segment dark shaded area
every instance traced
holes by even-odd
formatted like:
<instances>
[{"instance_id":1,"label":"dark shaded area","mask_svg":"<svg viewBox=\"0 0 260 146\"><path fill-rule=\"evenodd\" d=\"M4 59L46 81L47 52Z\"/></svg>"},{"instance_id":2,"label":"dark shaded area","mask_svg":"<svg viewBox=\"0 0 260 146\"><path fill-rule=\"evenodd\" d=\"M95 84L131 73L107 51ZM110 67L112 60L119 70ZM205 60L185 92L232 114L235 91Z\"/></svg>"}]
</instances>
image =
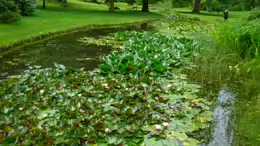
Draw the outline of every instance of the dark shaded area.
<instances>
[{"instance_id":1,"label":"dark shaded area","mask_svg":"<svg viewBox=\"0 0 260 146\"><path fill-rule=\"evenodd\" d=\"M195 2L193 12L196 13L200 13L201 0L195 0Z\"/></svg>"},{"instance_id":2,"label":"dark shaded area","mask_svg":"<svg viewBox=\"0 0 260 146\"><path fill-rule=\"evenodd\" d=\"M22 47L13 49L7 53L0 57L0 79L3 79L11 75L17 75L28 68L30 66L38 65L44 67L52 67L55 62L62 64L68 67L79 68L83 67L87 70L92 70L98 66L100 56L109 54L112 49L107 46L103 47L93 44L86 46L77 41L83 37L92 37L97 38L108 35L108 34L123 31L130 30L146 30L149 28L148 24L139 24L137 25L125 26L110 28L97 28L85 31L76 32L60 36L43 41Z\"/></svg>"},{"instance_id":3,"label":"dark shaded area","mask_svg":"<svg viewBox=\"0 0 260 146\"><path fill-rule=\"evenodd\" d=\"M42 8L45 9L46 7L46 0L41 1L43 2Z\"/></svg>"},{"instance_id":4,"label":"dark shaded area","mask_svg":"<svg viewBox=\"0 0 260 146\"><path fill-rule=\"evenodd\" d=\"M142 12L149 12L149 0L143 0L142 8Z\"/></svg>"}]
</instances>

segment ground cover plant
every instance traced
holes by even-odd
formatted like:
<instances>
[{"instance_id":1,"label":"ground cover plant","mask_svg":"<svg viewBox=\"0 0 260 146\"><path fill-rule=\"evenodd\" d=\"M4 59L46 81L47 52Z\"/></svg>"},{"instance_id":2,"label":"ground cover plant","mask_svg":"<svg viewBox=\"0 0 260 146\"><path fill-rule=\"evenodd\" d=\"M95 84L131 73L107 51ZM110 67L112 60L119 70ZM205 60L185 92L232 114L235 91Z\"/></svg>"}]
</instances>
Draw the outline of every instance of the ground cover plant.
<instances>
[{"instance_id":1,"label":"ground cover plant","mask_svg":"<svg viewBox=\"0 0 260 146\"><path fill-rule=\"evenodd\" d=\"M124 32L117 35L114 39L124 42L120 50L116 50L109 55L101 58L101 62L99 69L89 72L77 69L68 68L62 65L55 64L56 67L47 69L37 69L37 67L21 75L21 77L16 79L11 79L1 82L0 98L1 102L0 143L13 143L26 145L35 143L44 145L63 144L69 144L76 145L80 144L117 145L135 145L157 143L172 145L174 142L177 146L179 142L192 145L199 143L200 139L191 133L205 130L209 128L212 117L212 113L210 107L211 103L195 95L200 90L198 85L188 83L186 75L181 72L185 66L188 56L201 49L197 42L183 38L181 39L155 32Z\"/></svg>"}]
</instances>

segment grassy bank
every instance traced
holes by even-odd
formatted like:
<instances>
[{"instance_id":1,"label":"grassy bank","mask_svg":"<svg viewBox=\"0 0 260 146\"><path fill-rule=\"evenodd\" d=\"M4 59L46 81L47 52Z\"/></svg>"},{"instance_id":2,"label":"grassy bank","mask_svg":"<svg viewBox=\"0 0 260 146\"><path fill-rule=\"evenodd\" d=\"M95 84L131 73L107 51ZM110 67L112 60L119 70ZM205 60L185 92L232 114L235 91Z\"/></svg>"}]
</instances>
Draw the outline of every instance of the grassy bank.
<instances>
[{"instance_id":1,"label":"grassy bank","mask_svg":"<svg viewBox=\"0 0 260 146\"><path fill-rule=\"evenodd\" d=\"M197 14L196 13L192 13L192 9L188 8L175 8L175 11L180 14L196 17L198 17L202 20L204 20L213 23L214 23L225 20L224 19L223 16L223 12L218 12L220 13L214 12L201 11L201 13ZM249 12L247 11L230 11L229 14L230 18L228 19L231 21L244 20L248 18Z\"/></svg>"},{"instance_id":2,"label":"grassy bank","mask_svg":"<svg viewBox=\"0 0 260 146\"><path fill-rule=\"evenodd\" d=\"M138 22L148 20L158 19L162 17L158 14L152 13L144 13L137 11L132 11L130 6L126 6L128 5L123 3L118 3L116 6L120 7L120 11L113 13L108 12L108 9L106 5L101 5L83 2L78 0L71 0L68 8L61 8L59 4L53 3L47 3L47 7L45 10L39 9L35 12L35 16L28 17L24 17L19 21L13 24L0 24L0 45L7 45L16 41L28 38L50 32L57 31L92 24L116 24L125 23Z\"/></svg>"},{"instance_id":3,"label":"grassy bank","mask_svg":"<svg viewBox=\"0 0 260 146\"><path fill-rule=\"evenodd\" d=\"M234 129L236 133L235 140L235 144L243 146L249 145L258 146L260 142L259 138L260 134L260 131L258 127L259 123L260 111L259 107L260 103L259 100L260 94L259 90L260 84L260 68L259 64L260 60L259 55L259 25L260 20L248 21L246 19L246 12L230 12L234 14L227 23L218 23L215 28L209 36L214 40L214 43L205 44L204 50L192 61L198 67L188 72L188 77L197 84L199 84L203 87L202 94L207 96L212 99L216 98L219 90L226 85L239 94L236 101L235 108L236 120L234 125ZM190 13L184 13L190 16L196 16L211 23L217 22L215 18L221 18L221 16L216 15L214 16L206 15L206 12L199 15ZM197 24L189 24L193 26ZM189 28L189 25L185 26ZM206 41L207 37L205 37Z\"/></svg>"}]
</instances>

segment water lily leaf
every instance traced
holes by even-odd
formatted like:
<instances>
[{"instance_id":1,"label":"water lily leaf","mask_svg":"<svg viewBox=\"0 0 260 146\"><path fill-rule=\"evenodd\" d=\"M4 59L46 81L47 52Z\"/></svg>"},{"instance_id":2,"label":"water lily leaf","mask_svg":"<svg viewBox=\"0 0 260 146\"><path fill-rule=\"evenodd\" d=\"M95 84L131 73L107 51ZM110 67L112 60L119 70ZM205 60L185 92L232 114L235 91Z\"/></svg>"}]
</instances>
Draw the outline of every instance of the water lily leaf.
<instances>
[{"instance_id":1,"label":"water lily leaf","mask_svg":"<svg viewBox=\"0 0 260 146\"><path fill-rule=\"evenodd\" d=\"M114 145L119 144L117 142L117 138L115 137L109 137L108 140L108 144L113 144Z\"/></svg>"},{"instance_id":2,"label":"water lily leaf","mask_svg":"<svg viewBox=\"0 0 260 146\"><path fill-rule=\"evenodd\" d=\"M56 68L63 70L65 70L65 66L57 63L55 62L54 64Z\"/></svg>"},{"instance_id":3,"label":"water lily leaf","mask_svg":"<svg viewBox=\"0 0 260 146\"><path fill-rule=\"evenodd\" d=\"M201 143L197 140L192 138L188 138L188 143L189 141L190 146L197 146Z\"/></svg>"},{"instance_id":4,"label":"water lily leaf","mask_svg":"<svg viewBox=\"0 0 260 146\"><path fill-rule=\"evenodd\" d=\"M200 90L198 86L190 84L183 73L184 65L189 66L188 59L184 53L189 52L193 55L193 50L198 49L196 41L180 37L180 38L158 32L138 32L132 31L130 32L123 32L112 37L115 40L124 40L124 42L120 42L121 48L113 52L107 56L101 56L99 68L92 71L87 71L71 68L55 63L53 68L30 68L29 70L14 78L0 81L0 96L4 96L0 100L1 113L5 115L0 117L0 127L4 127L2 141L4 141L12 136L19 137L19 143L13 138L13 143L17 142L18 144L29 143L33 145L73 145L86 144L123 145L127 145L131 146L140 145L144 140L149 138L153 141L145 141L151 145L169 145L171 146L178 145L178 140L189 144L196 141L189 140L189 137L185 133L190 132L207 130L212 120L211 103L196 96L196 92ZM98 42L93 37L81 40L86 43L98 43L101 45L111 44L111 40L104 39L104 42ZM179 30L187 29L183 27ZM172 131L177 132L172 135Z\"/></svg>"},{"instance_id":5,"label":"water lily leaf","mask_svg":"<svg viewBox=\"0 0 260 146\"><path fill-rule=\"evenodd\" d=\"M180 145L178 141L174 139L170 138L172 139L163 140L159 140L157 141L153 139L145 139L144 142L144 146L178 146Z\"/></svg>"},{"instance_id":6,"label":"water lily leaf","mask_svg":"<svg viewBox=\"0 0 260 146\"><path fill-rule=\"evenodd\" d=\"M40 111L37 117L37 118L41 120L42 119L46 118L48 115L50 111L49 109L45 110Z\"/></svg>"},{"instance_id":7,"label":"water lily leaf","mask_svg":"<svg viewBox=\"0 0 260 146\"><path fill-rule=\"evenodd\" d=\"M5 138L2 143L4 145L15 144L17 142L18 138L17 136L13 135L9 136L5 137Z\"/></svg>"},{"instance_id":8,"label":"water lily leaf","mask_svg":"<svg viewBox=\"0 0 260 146\"><path fill-rule=\"evenodd\" d=\"M185 133L181 133L173 131L172 131L170 135L173 137L174 137L179 140L182 141L184 141L188 139L188 137Z\"/></svg>"},{"instance_id":9,"label":"water lily leaf","mask_svg":"<svg viewBox=\"0 0 260 146\"><path fill-rule=\"evenodd\" d=\"M148 84L143 82L141 83L142 87L147 88L148 86Z\"/></svg>"}]
</instances>

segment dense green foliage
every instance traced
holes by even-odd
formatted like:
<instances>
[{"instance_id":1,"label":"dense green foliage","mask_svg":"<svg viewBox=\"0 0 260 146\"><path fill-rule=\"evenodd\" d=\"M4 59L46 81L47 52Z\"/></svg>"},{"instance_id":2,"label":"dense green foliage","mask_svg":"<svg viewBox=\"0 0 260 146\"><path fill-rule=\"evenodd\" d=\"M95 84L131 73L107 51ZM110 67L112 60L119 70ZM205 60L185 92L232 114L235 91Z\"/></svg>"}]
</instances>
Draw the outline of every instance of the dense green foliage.
<instances>
[{"instance_id":1,"label":"dense green foliage","mask_svg":"<svg viewBox=\"0 0 260 146\"><path fill-rule=\"evenodd\" d=\"M0 23L11 23L16 21L19 20L21 14L22 15L27 15L25 16L32 15L36 8L36 0L0 0Z\"/></svg>"},{"instance_id":2,"label":"dense green foliage","mask_svg":"<svg viewBox=\"0 0 260 146\"><path fill-rule=\"evenodd\" d=\"M36 0L15 0L15 2L18 6L20 10L22 15L27 16L32 15L36 8Z\"/></svg>"},{"instance_id":3,"label":"dense green foliage","mask_svg":"<svg viewBox=\"0 0 260 146\"><path fill-rule=\"evenodd\" d=\"M260 17L260 7L258 7L256 8L251 11L249 16L248 19L248 20L252 21L251 20L259 19Z\"/></svg>"},{"instance_id":4,"label":"dense green foliage","mask_svg":"<svg viewBox=\"0 0 260 146\"><path fill-rule=\"evenodd\" d=\"M115 40L125 42L119 51L115 51L106 57L102 57L99 69L89 72L68 68L62 65L55 64L56 68L46 69L34 69L27 72L17 79L8 80L1 83L0 100L1 107L0 126L0 132L1 136L0 143L33 144L78 144L89 143L117 145L121 143L125 145L139 145L143 142L148 144L156 141L150 138L165 139L170 146L173 142L178 143L179 140L189 144L200 142L188 136L185 134L207 129L212 119L212 113L210 110L211 103L197 97L196 94L199 90L199 86L194 84L189 84L186 80L186 75L182 74L182 69L187 62L187 57L195 52L199 51L200 47L196 42L184 38L180 39L161 34L157 32L124 32L116 35Z\"/></svg>"},{"instance_id":5,"label":"dense green foliage","mask_svg":"<svg viewBox=\"0 0 260 146\"><path fill-rule=\"evenodd\" d=\"M19 12L20 12L16 4L12 1L0 0L0 23L10 23L15 21L19 19L20 17Z\"/></svg>"},{"instance_id":6,"label":"dense green foliage","mask_svg":"<svg viewBox=\"0 0 260 146\"><path fill-rule=\"evenodd\" d=\"M226 9L227 8L234 10L240 10L238 11L245 10L250 10L256 7L260 6L260 1L258 0L201 0L201 4L200 9L204 10L213 11L222 11ZM171 0L175 7L193 7L194 5L194 1L196 0Z\"/></svg>"}]
</instances>

